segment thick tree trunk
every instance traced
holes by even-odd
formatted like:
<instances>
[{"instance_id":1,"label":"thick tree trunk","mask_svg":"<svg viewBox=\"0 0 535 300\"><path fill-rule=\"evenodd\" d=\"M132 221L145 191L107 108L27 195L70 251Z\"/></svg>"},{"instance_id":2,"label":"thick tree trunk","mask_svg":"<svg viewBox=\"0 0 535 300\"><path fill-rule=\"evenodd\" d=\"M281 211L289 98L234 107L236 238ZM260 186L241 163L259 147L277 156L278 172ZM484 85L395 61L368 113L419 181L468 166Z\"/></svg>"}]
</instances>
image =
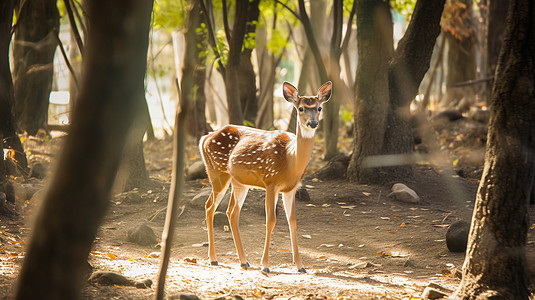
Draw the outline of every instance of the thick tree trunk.
<instances>
[{"instance_id":1,"label":"thick tree trunk","mask_svg":"<svg viewBox=\"0 0 535 300\"><path fill-rule=\"evenodd\" d=\"M269 129L274 127L274 116L273 105L274 103L273 90L275 82L275 56L267 51L267 28L258 28L256 36L256 49L257 64L259 68L258 74L259 78L259 93L258 104L259 108L257 114L255 122L256 127L264 129ZM276 11L275 13L273 23L275 26L276 18Z\"/></svg>"},{"instance_id":2,"label":"thick tree trunk","mask_svg":"<svg viewBox=\"0 0 535 300\"><path fill-rule=\"evenodd\" d=\"M506 12L509 4L509 0L489 0L488 7L488 13L487 24L488 28L487 33L487 68L488 76L494 76L495 74L497 64L499 55L503 42L503 34L505 29L506 19ZM487 93L490 103L490 97L492 90L492 81L489 81L487 85Z\"/></svg>"},{"instance_id":3,"label":"thick tree trunk","mask_svg":"<svg viewBox=\"0 0 535 300\"><path fill-rule=\"evenodd\" d=\"M240 60L244 38L246 31L247 13L249 2L248 0L236 0L234 21L231 38L229 42L229 49L228 60L226 65L225 82L228 110L229 122L232 124L243 124L244 118L240 100L240 94L242 93L239 82Z\"/></svg>"},{"instance_id":4,"label":"thick tree trunk","mask_svg":"<svg viewBox=\"0 0 535 300\"><path fill-rule=\"evenodd\" d=\"M240 56L239 77L240 101L244 114L244 119L252 123L255 122L258 111L258 102L256 80L256 75L251 60L252 50L245 46ZM259 0L254 0L249 2L247 14L246 38L251 39L256 31L256 23L258 22L259 12Z\"/></svg>"},{"instance_id":5,"label":"thick tree trunk","mask_svg":"<svg viewBox=\"0 0 535 300\"><path fill-rule=\"evenodd\" d=\"M475 49L476 42L475 31L472 21L473 0L449 0L448 12L454 16L449 18L450 22L446 28L445 34L448 45L446 87L446 97L440 104L446 107L453 107L457 106L463 97L473 97L474 93L474 86L455 87L454 85L458 83L476 79L476 72Z\"/></svg>"},{"instance_id":6,"label":"thick tree trunk","mask_svg":"<svg viewBox=\"0 0 535 300\"><path fill-rule=\"evenodd\" d=\"M89 252L99 226L109 204L110 193L130 126L141 109L139 103L133 100L143 89L152 5L151 0L124 0L118 1L97 0L88 2L88 15L90 26L84 55L85 73L70 133L66 141L56 171L36 219L31 238L20 274L15 299L78 299L83 282L83 272Z\"/></svg>"},{"instance_id":7,"label":"thick tree trunk","mask_svg":"<svg viewBox=\"0 0 535 300\"><path fill-rule=\"evenodd\" d=\"M388 109L388 63L393 54L393 30L389 3L381 0L358 0L356 8L358 55L355 89L355 105L354 120L355 124L354 137L354 147L348 170L348 180L356 182L374 181L375 174L372 157L382 154L384 140L386 128L386 116Z\"/></svg>"},{"instance_id":8,"label":"thick tree trunk","mask_svg":"<svg viewBox=\"0 0 535 300\"><path fill-rule=\"evenodd\" d=\"M6 177L6 171L3 152L4 146L4 137L19 139L15 133L13 121L12 107L13 103L13 86L9 64L9 46L11 38L11 32L13 15L13 11L15 4L15 0L7 0L0 3L0 92L0 179L0 192L8 202L15 202L14 198L10 196L8 189L9 184ZM9 210L3 201L0 201L0 215L5 215L5 212Z\"/></svg>"},{"instance_id":9,"label":"thick tree trunk","mask_svg":"<svg viewBox=\"0 0 535 300\"><path fill-rule=\"evenodd\" d=\"M15 30L13 54L14 64L14 79L15 113L17 127L31 135L35 135L40 128L47 129L49 97L52 88L53 72L53 59L57 44L57 37L59 30L59 13L56 6L56 0L46 0L44 1L27 1L21 2L17 17L18 21Z\"/></svg>"},{"instance_id":10,"label":"thick tree trunk","mask_svg":"<svg viewBox=\"0 0 535 300\"><path fill-rule=\"evenodd\" d=\"M438 0L434 1L418 1L406 32L400 41L389 66L389 108L386 123L385 139L383 145L383 153L398 156L393 165L388 171L391 177L398 178L405 178L413 174L411 159L405 160L412 154L414 146L414 139L409 123L411 102L417 94L422 80L429 68L432 55L436 40L441 31L440 24L440 18L443 11L445 0Z\"/></svg>"},{"instance_id":11,"label":"thick tree trunk","mask_svg":"<svg viewBox=\"0 0 535 300\"><path fill-rule=\"evenodd\" d=\"M529 225L528 204L530 194L535 177L535 92L535 26L535 4L529 0L511 0L508 15L504 42L498 64L492 95L491 116L488 135L484 170L476 198L463 273L463 277L456 299L528 299L530 294L529 288L529 279L526 272L526 242Z\"/></svg>"},{"instance_id":12,"label":"thick tree trunk","mask_svg":"<svg viewBox=\"0 0 535 300\"><path fill-rule=\"evenodd\" d=\"M406 32L400 41L389 65L388 62L392 54L392 25L388 3L379 0L375 1L358 1L357 12L357 36L359 47L359 61L356 80L355 127L355 135L354 148L348 170L348 178L352 181L361 181L382 182L405 178L412 175L412 166L413 136L408 124L409 108L410 103L417 93L419 85L428 69L435 41L440 32L440 18L444 5L444 0L436 1L418 1Z\"/></svg>"}]
</instances>

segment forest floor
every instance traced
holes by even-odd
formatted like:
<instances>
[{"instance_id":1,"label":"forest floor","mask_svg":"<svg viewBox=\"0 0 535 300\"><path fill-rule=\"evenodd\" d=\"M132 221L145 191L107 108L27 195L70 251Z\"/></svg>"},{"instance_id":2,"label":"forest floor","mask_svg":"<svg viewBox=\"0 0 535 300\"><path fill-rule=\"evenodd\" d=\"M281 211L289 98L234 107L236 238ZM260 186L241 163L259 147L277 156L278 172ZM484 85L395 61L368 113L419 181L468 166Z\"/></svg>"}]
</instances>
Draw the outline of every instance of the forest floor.
<instances>
[{"instance_id":1,"label":"forest floor","mask_svg":"<svg viewBox=\"0 0 535 300\"><path fill-rule=\"evenodd\" d=\"M248 271L241 268L224 215L216 220L215 235L219 266L211 266L207 258L207 237L203 206L210 190L209 183L204 179L186 181L184 193L185 209L179 220L166 285L167 295L174 296L193 294L202 299L248 299L252 298L283 299L418 299L429 285L454 292L461 279L457 277L464 261L464 253L451 253L446 246L445 236L449 225L456 220L470 220L483 160L485 131L468 119L449 123L443 128L437 127L435 132L440 150L417 164L415 177L402 182L414 190L422 200L416 204L402 203L388 196L393 182L385 185L364 185L350 183L344 179L320 180L310 175L327 163L321 160L321 143L317 143L304 184L311 199L296 201L298 243L307 274L298 273L293 263L288 228L280 200L277 211L277 223L273 232L270 253L271 273L262 273L259 265L265 238L264 191L250 191L241 214L241 233L247 257L252 266ZM160 238L163 227L170 183L172 144L170 140L161 140L145 144L145 156L152 181L144 187L114 196L89 258L93 271L113 271L135 280L156 280L159 264L160 245L141 246L127 241L128 231L141 224L148 225ZM23 260L31 230L32 215L36 213L47 178L40 180L16 180L18 218L0 220L0 299L11 299L16 278ZM149 299L155 295L155 285L144 289L123 285L101 285L89 283L83 289L83 299ZM56 159L42 153L54 153L54 142L47 142L30 157L48 166ZM528 236L528 257L532 262L535 255L535 232L530 228ZM190 164L200 159L193 145L188 160ZM346 150L350 140L341 140L341 149ZM224 201L218 210L224 212L227 206ZM442 157L439 164L430 157ZM422 153L429 152L430 145Z\"/></svg>"}]
</instances>

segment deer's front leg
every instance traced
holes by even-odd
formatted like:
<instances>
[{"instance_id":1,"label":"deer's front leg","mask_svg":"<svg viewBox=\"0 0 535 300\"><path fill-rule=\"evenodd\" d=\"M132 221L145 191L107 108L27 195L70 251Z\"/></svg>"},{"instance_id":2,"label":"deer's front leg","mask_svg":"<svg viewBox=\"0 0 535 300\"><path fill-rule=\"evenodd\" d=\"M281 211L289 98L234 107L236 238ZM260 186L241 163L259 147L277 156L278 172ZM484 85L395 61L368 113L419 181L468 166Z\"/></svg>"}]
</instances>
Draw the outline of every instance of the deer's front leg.
<instances>
[{"instance_id":1,"label":"deer's front leg","mask_svg":"<svg viewBox=\"0 0 535 300\"><path fill-rule=\"evenodd\" d=\"M267 188L266 191L265 207L266 211L266 234L265 241L264 250L261 263L262 263L263 271L266 272L270 272L269 265L269 254L270 240L272 232L275 226L276 220L276 215L275 211L278 197L278 192L271 188Z\"/></svg>"},{"instance_id":2,"label":"deer's front leg","mask_svg":"<svg viewBox=\"0 0 535 300\"><path fill-rule=\"evenodd\" d=\"M234 182L233 183L233 189L228 209L227 210L227 214L229 221L229 223L233 237L240 262L243 269L247 269L249 267L249 263L247 262L242 244L241 239L239 228L239 217L241 208L243 204L245 198L248 192L248 188L241 186Z\"/></svg>"},{"instance_id":3,"label":"deer's front leg","mask_svg":"<svg viewBox=\"0 0 535 300\"><path fill-rule=\"evenodd\" d=\"M290 232L293 260L298 269L298 271L302 273L307 273L301 261L297 243L296 223L295 208L295 194L296 190L294 190L283 194L283 201L285 212L289 227Z\"/></svg>"}]
</instances>

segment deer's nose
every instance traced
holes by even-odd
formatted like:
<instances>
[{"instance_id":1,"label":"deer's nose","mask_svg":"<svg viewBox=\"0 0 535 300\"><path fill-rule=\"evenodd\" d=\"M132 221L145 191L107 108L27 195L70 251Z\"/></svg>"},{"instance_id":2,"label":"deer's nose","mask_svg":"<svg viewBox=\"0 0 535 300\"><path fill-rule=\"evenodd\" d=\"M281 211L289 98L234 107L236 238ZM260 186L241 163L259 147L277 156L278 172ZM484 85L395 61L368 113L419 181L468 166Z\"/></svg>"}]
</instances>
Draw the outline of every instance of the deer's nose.
<instances>
[{"instance_id":1,"label":"deer's nose","mask_svg":"<svg viewBox=\"0 0 535 300\"><path fill-rule=\"evenodd\" d=\"M308 122L308 126L314 129L318 126L318 121L314 120L312 120Z\"/></svg>"}]
</instances>

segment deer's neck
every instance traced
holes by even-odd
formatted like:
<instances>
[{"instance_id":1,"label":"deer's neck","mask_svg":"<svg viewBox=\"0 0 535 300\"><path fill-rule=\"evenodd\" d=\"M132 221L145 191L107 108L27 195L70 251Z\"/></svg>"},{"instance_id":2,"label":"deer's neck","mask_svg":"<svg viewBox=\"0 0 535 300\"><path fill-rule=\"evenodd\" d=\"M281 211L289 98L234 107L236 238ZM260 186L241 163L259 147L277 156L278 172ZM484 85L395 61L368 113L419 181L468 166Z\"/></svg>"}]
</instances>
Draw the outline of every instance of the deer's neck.
<instances>
[{"instance_id":1,"label":"deer's neck","mask_svg":"<svg viewBox=\"0 0 535 300\"><path fill-rule=\"evenodd\" d=\"M289 153L292 159L293 165L293 169L296 173L297 176L301 177L310 159L312 152L314 143L315 135L315 130L306 129L302 129L299 123L297 127L296 140L292 146Z\"/></svg>"}]
</instances>

